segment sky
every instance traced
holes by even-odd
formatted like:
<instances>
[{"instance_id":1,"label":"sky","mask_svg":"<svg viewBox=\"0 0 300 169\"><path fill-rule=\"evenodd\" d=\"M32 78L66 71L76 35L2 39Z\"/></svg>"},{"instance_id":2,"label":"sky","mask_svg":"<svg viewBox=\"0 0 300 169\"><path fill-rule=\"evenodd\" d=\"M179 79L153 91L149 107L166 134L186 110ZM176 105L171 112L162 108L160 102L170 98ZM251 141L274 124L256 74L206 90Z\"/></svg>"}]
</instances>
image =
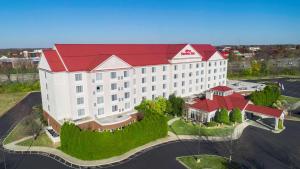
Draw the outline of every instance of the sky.
<instances>
[{"instance_id":1,"label":"sky","mask_svg":"<svg viewBox=\"0 0 300 169\"><path fill-rule=\"evenodd\" d=\"M0 48L23 48L30 47L34 48L51 47L56 43L201 43L219 45L280 44L300 44L300 0L64 0L63 0L0 0Z\"/></svg>"}]
</instances>

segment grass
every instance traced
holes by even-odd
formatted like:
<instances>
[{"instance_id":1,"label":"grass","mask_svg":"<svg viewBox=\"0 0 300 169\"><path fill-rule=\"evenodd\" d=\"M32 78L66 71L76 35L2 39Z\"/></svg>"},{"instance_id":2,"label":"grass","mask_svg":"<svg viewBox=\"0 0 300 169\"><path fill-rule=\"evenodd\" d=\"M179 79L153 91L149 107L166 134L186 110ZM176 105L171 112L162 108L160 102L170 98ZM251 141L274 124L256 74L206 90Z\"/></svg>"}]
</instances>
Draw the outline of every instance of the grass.
<instances>
[{"instance_id":1,"label":"grass","mask_svg":"<svg viewBox=\"0 0 300 169\"><path fill-rule=\"evenodd\" d=\"M219 127L207 127L203 126L195 125L189 122L186 122L182 120L177 120L169 127L169 131L171 131L178 135L199 135L199 131L201 136L226 136L230 135L233 131L234 127L232 126L223 125Z\"/></svg>"},{"instance_id":2,"label":"grass","mask_svg":"<svg viewBox=\"0 0 300 169\"><path fill-rule=\"evenodd\" d=\"M164 115L167 117L167 121L171 120L172 119L176 117L173 116L168 114Z\"/></svg>"},{"instance_id":3,"label":"grass","mask_svg":"<svg viewBox=\"0 0 300 169\"><path fill-rule=\"evenodd\" d=\"M16 145L27 146L40 146L47 147L56 148L57 146L52 143L52 142L45 132L41 133L36 139L32 138L30 138L21 142L20 142Z\"/></svg>"},{"instance_id":4,"label":"grass","mask_svg":"<svg viewBox=\"0 0 300 169\"><path fill-rule=\"evenodd\" d=\"M269 79L287 78L300 78L300 75L269 75L265 76L261 75L263 76L228 76L228 79L233 80L254 80Z\"/></svg>"},{"instance_id":5,"label":"grass","mask_svg":"<svg viewBox=\"0 0 300 169\"><path fill-rule=\"evenodd\" d=\"M241 168L240 165L234 162L231 163L230 164L228 159L220 156L212 155L199 155L195 156L188 156L178 157L177 160L181 163L187 168L194 169L233 169L237 169ZM200 159L200 160L198 163L197 160Z\"/></svg>"},{"instance_id":6,"label":"grass","mask_svg":"<svg viewBox=\"0 0 300 169\"><path fill-rule=\"evenodd\" d=\"M18 123L15 127L8 135L5 139L3 143L5 144L9 144L10 143L21 139L28 136L32 136L33 134L33 129L37 129L41 125L39 119L32 119L31 116L28 116L26 117Z\"/></svg>"},{"instance_id":7,"label":"grass","mask_svg":"<svg viewBox=\"0 0 300 169\"><path fill-rule=\"evenodd\" d=\"M27 93L28 92L20 92L16 93L6 93L0 94L0 117L7 111L23 98Z\"/></svg>"}]
</instances>

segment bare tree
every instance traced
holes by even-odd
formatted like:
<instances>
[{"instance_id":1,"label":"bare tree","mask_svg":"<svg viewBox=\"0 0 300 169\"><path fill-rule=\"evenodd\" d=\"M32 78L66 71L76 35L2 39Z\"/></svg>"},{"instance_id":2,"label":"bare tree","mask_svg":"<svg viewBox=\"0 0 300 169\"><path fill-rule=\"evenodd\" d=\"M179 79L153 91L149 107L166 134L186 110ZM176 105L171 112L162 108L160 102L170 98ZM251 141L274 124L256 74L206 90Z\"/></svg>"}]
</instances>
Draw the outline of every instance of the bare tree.
<instances>
[{"instance_id":1,"label":"bare tree","mask_svg":"<svg viewBox=\"0 0 300 169\"><path fill-rule=\"evenodd\" d=\"M0 64L0 74L2 74L6 76L8 81L11 82L11 75L14 71L14 70L11 63L6 62L2 62L4 63Z\"/></svg>"}]
</instances>

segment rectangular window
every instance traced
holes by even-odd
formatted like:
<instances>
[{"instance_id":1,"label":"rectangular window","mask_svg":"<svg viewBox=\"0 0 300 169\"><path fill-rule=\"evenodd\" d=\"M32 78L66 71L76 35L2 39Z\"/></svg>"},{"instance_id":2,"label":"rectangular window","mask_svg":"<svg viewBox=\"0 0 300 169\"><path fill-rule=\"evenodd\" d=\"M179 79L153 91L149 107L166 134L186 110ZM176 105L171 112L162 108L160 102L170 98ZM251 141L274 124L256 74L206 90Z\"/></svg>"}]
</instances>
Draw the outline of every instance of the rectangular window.
<instances>
[{"instance_id":1,"label":"rectangular window","mask_svg":"<svg viewBox=\"0 0 300 169\"><path fill-rule=\"evenodd\" d=\"M117 99L117 94L113 94L115 95L111 95L112 101L116 101Z\"/></svg>"},{"instance_id":2,"label":"rectangular window","mask_svg":"<svg viewBox=\"0 0 300 169\"><path fill-rule=\"evenodd\" d=\"M152 87L152 91L155 91L155 88L157 87L153 86Z\"/></svg>"},{"instance_id":3,"label":"rectangular window","mask_svg":"<svg viewBox=\"0 0 300 169\"><path fill-rule=\"evenodd\" d=\"M197 62L196 67L197 68L199 68L199 64Z\"/></svg>"},{"instance_id":4,"label":"rectangular window","mask_svg":"<svg viewBox=\"0 0 300 169\"><path fill-rule=\"evenodd\" d=\"M152 82L155 82L156 80L155 76L152 76Z\"/></svg>"},{"instance_id":5,"label":"rectangular window","mask_svg":"<svg viewBox=\"0 0 300 169\"><path fill-rule=\"evenodd\" d=\"M177 74L174 74L174 79L177 79Z\"/></svg>"},{"instance_id":6,"label":"rectangular window","mask_svg":"<svg viewBox=\"0 0 300 169\"><path fill-rule=\"evenodd\" d=\"M156 68L154 67L152 67L152 73L156 72Z\"/></svg>"},{"instance_id":7,"label":"rectangular window","mask_svg":"<svg viewBox=\"0 0 300 169\"><path fill-rule=\"evenodd\" d=\"M208 70L208 74L212 73L211 72L211 70Z\"/></svg>"},{"instance_id":8,"label":"rectangular window","mask_svg":"<svg viewBox=\"0 0 300 169\"><path fill-rule=\"evenodd\" d=\"M209 62L209 68L211 66L211 62Z\"/></svg>"},{"instance_id":9,"label":"rectangular window","mask_svg":"<svg viewBox=\"0 0 300 169\"><path fill-rule=\"evenodd\" d=\"M196 71L196 76L200 75L199 74L199 71Z\"/></svg>"},{"instance_id":10,"label":"rectangular window","mask_svg":"<svg viewBox=\"0 0 300 169\"><path fill-rule=\"evenodd\" d=\"M199 79L196 79L196 84L200 83L199 82Z\"/></svg>"},{"instance_id":11,"label":"rectangular window","mask_svg":"<svg viewBox=\"0 0 300 169\"><path fill-rule=\"evenodd\" d=\"M217 69L214 69L214 73L217 73Z\"/></svg>"},{"instance_id":12,"label":"rectangular window","mask_svg":"<svg viewBox=\"0 0 300 169\"><path fill-rule=\"evenodd\" d=\"M78 109L78 116L81 117L79 116L84 116L85 114L85 110L83 109Z\"/></svg>"},{"instance_id":13,"label":"rectangular window","mask_svg":"<svg viewBox=\"0 0 300 169\"><path fill-rule=\"evenodd\" d=\"M204 67L204 63L201 63L201 67Z\"/></svg>"},{"instance_id":14,"label":"rectangular window","mask_svg":"<svg viewBox=\"0 0 300 169\"><path fill-rule=\"evenodd\" d=\"M163 80L166 80L167 79L166 75L163 75Z\"/></svg>"},{"instance_id":15,"label":"rectangular window","mask_svg":"<svg viewBox=\"0 0 300 169\"><path fill-rule=\"evenodd\" d=\"M76 86L76 93L82 93L83 91L83 86Z\"/></svg>"},{"instance_id":16,"label":"rectangular window","mask_svg":"<svg viewBox=\"0 0 300 169\"><path fill-rule=\"evenodd\" d=\"M81 81L82 79L82 74L75 74L75 81Z\"/></svg>"},{"instance_id":17,"label":"rectangular window","mask_svg":"<svg viewBox=\"0 0 300 169\"><path fill-rule=\"evenodd\" d=\"M146 78L142 78L142 83L146 83Z\"/></svg>"},{"instance_id":18,"label":"rectangular window","mask_svg":"<svg viewBox=\"0 0 300 169\"><path fill-rule=\"evenodd\" d=\"M146 68L142 68L141 70L142 74L145 74L146 72Z\"/></svg>"},{"instance_id":19,"label":"rectangular window","mask_svg":"<svg viewBox=\"0 0 300 169\"><path fill-rule=\"evenodd\" d=\"M104 100L102 96L101 97L97 97L97 104L101 104L104 103Z\"/></svg>"},{"instance_id":20,"label":"rectangular window","mask_svg":"<svg viewBox=\"0 0 300 169\"><path fill-rule=\"evenodd\" d=\"M166 98L166 94L167 93L163 92L163 97Z\"/></svg>"},{"instance_id":21,"label":"rectangular window","mask_svg":"<svg viewBox=\"0 0 300 169\"><path fill-rule=\"evenodd\" d=\"M166 89L166 84L163 84L163 89Z\"/></svg>"},{"instance_id":22,"label":"rectangular window","mask_svg":"<svg viewBox=\"0 0 300 169\"><path fill-rule=\"evenodd\" d=\"M191 69L192 68L192 64L189 64L189 68Z\"/></svg>"},{"instance_id":23,"label":"rectangular window","mask_svg":"<svg viewBox=\"0 0 300 169\"><path fill-rule=\"evenodd\" d=\"M189 77L192 77L192 72L190 72L189 75Z\"/></svg>"},{"instance_id":24,"label":"rectangular window","mask_svg":"<svg viewBox=\"0 0 300 169\"><path fill-rule=\"evenodd\" d=\"M113 105L112 108L112 112L116 112L118 110L118 106L117 105Z\"/></svg>"},{"instance_id":25,"label":"rectangular window","mask_svg":"<svg viewBox=\"0 0 300 169\"><path fill-rule=\"evenodd\" d=\"M126 103L125 104L125 109L129 109L130 107L130 103L128 102Z\"/></svg>"},{"instance_id":26,"label":"rectangular window","mask_svg":"<svg viewBox=\"0 0 300 169\"><path fill-rule=\"evenodd\" d=\"M166 71L166 66L163 66L163 71Z\"/></svg>"},{"instance_id":27,"label":"rectangular window","mask_svg":"<svg viewBox=\"0 0 300 169\"><path fill-rule=\"evenodd\" d=\"M111 90L116 90L117 88L117 84L116 83L112 83L111 86Z\"/></svg>"},{"instance_id":28,"label":"rectangular window","mask_svg":"<svg viewBox=\"0 0 300 169\"><path fill-rule=\"evenodd\" d=\"M100 115L104 114L104 108L98 108L97 112L98 110L98 115Z\"/></svg>"},{"instance_id":29,"label":"rectangular window","mask_svg":"<svg viewBox=\"0 0 300 169\"><path fill-rule=\"evenodd\" d=\"M142 92L145 93L146 91L146 87L142 87Z\"/></svg>"},{"instance_id":30,"label":"rectangular window","mask_svg":"<svg viewBox=\"0 0 300 169\"><path fill-rule=\"evenodd\" d=\"M77 99L77 105L85 104L84 103L84 98L82 97L78 98Z\"/></svg>"},{"instance_id":31,"label":"rectangular window","mask_svg":"<svg viewBox=\"0 0 300 169\"><path fill-rule=\"evenodd\" d=\"M204 73L204 71L202 69L201 72L202 76Z\"/></svg>"},{"instance_id":32,"label":"rectangular window","mask_svg":"<svg viewBox=\"0 0 300 169\"><path fill-rule=\"evenodd\" d=\"M174 70L177 70L177 65L174 65Z\"/></svg>"},{"instance_id":33,"label":"rectangular window","mask_svg":"<svg viewBox=\"0 0 300 169\"><path fill-rule=\"evenodd\" d=\"M103 85L97 85L96 88L97 93L98 92L102 92L103 90Z\"/></svg>"},{"instance_id":34,"label":"rectangular window","mask_svg":"<svg viewBox=\"0 0 300 169\"><path fill-rule=\"evenodd\" d=\"M177 83L175 81L174 86L175 87L177 87Z\"/></svg>"},{"instance_id":35,"label":"rectangular window","mask_svg":"<svg viewBox=\"0 0 300 169\"><path fill-rule=\"evenodd\" d=\"M125 92L124 96L125 98L129 98L130 97L130 93L129 92Z\"/></svg>"},{"instance_id":36,"label":"rectangular window","mask_svg":"<svg viewBox=\"0 0 300 169\"><path fill-rule=\"evenodd\" d=\"M129 76L129 72L128 71L124 71L124 77L128 77Z\"/></svg>"},{"instance_id":37,"label":"rectangular window","mask_svg":"<svg viewBox=\"0 0 300 169\"><path fill-rule=\"evenodd\" d=\"M111 79L115 79L117 77L116 72L112 72L110 73Z\"/></svg>"},{"instance_id":38,"label":"rectangular window","mask_svg":"<svg viewBox=\"0 0 300 169\"><path fill-rule=\"evenodd\" d=\"M185 81L182 81L182 86L185 86Z\"/></svg>"},{"instance_id":39,"label":"rectangular window","mask_svg":"<svg viewBox=\"0 0 300 169\"><path fill-rule=\"evenodd\" d=\"M129 82L124 82L124 88L129 88Z\"/></svg>"},{"instance_id":40,"label":"rectangular window","mask_svg":"<svg viewBox=\"0 0 300 169\"><path fill-rule=\"evenodd\" d=\"M96 73L96 79L97 81L102 80L102 73Z\"/></svg>"},{"instance_id":41,"label":"rectangular window","mask_svg":"<svg viewBox=\"0 0 300 169\"><path fill-rule=\"evenodd\" d=\"M182 73L182 78L186 77L185 76L185 73Z\"/></svg>"}]
</instances>

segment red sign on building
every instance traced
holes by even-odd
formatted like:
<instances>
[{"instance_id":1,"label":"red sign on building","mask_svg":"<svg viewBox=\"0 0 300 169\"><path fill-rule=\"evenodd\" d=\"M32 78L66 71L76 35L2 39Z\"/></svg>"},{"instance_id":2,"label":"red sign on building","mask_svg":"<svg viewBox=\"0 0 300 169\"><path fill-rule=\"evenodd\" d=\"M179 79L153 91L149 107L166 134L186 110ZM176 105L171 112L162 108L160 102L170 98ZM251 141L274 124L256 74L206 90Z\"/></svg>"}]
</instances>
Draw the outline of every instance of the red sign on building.
<instances>
[{"instance_id":1,"label":"red sign on building","mask_svg":"<svg viewBox=\"0 0 300 169\"><path fill-rule=\"evenodd\" d=\"M194 54L196 53L191 50L187 49L183 52L181 52L181 55L196 55Z\"/></svg>"}]
</instances>

